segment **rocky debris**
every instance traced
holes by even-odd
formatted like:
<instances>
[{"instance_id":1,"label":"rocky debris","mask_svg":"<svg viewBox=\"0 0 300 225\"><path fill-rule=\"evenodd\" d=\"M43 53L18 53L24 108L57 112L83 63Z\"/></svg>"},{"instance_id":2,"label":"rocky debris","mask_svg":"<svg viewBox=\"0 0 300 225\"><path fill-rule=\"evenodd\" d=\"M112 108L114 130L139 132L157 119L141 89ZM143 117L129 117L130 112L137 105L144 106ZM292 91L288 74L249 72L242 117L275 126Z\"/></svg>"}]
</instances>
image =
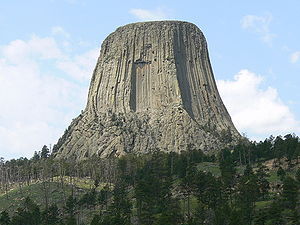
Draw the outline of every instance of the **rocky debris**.
<instances>
[{"instance_id":1,"label":"rocky debris","mask_svg":"<svg viewBox=\"0 0 300 225\"><path fill-rule=\"evenodd\" d=\"M240 136L235 128L227 111L219 95L215 82L209 59L206 41L201 31L194 24L178 21L158 21L154 22L135 23L120 27L106 38L102 45L99 58L91 81L86 109L71 124L54 148L57 158L72 158L79 160L96 155L101 157L118 156L131 152L138 154L159 150L180 152L193 148L209 152L217 150L222 146L234 143Z\"/></svg>"}]
</instances>

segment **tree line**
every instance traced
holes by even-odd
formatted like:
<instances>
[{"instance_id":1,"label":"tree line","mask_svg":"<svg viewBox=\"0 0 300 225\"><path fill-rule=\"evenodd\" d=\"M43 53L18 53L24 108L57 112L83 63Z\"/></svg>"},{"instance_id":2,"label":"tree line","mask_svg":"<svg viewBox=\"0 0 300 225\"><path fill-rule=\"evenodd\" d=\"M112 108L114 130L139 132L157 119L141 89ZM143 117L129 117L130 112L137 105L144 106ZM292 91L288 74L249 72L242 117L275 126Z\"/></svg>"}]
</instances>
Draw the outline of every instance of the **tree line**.
<instances>
[{"instance_id":1,"label":"tree line","mask_svg":"<svg viewBox=\"0 0 300 225\"><path fill-rule=\"evenodd\" d=\"M30 159L22 158L17 160L1 161L1 187L4 192L8 191L11 185L28 185L38 180L44 188L43 203L39 205L28 197L23 200L21 206L14 212L2 211L0 217L0 224L13 225L58 224L125 225L129 224L154 225L182 224L187 225L212 224L217 225L227 225L243 224L247 225L299 224L299 206L300 170L295 168L300 149L300 139L294 135L287 135L283 137L269 138L259 143L244 142L234 147L224 149L216 155L208 156L190 146L188 151L178 154L173 152L169 153L158 151L141 156L129 154L121 158L100 159L96 158L80 162L54 160L49 152L49 149L45 146ZM82 193L73 190L69 193L64 192L63 203L60 207L51 201L52 195L48 184L52 182L53 177L57 177L61 188L65 190L70 183L73 189L72 179L88 177L93 180L93 185ZM272 189L272 185L269 180L270 175L268 169L263 163L270 158L279 161L276 169L279 179L276 189ZM218 164L220 175L198 169L202 162L212 162ZM279 164L283 158L286 159L288 167ZM89 218L81 217L84 213L89 214ZM71 179L67 184L64 177ZM293 175L290 170L296 171Z\"/></svg>"}]
</instances>

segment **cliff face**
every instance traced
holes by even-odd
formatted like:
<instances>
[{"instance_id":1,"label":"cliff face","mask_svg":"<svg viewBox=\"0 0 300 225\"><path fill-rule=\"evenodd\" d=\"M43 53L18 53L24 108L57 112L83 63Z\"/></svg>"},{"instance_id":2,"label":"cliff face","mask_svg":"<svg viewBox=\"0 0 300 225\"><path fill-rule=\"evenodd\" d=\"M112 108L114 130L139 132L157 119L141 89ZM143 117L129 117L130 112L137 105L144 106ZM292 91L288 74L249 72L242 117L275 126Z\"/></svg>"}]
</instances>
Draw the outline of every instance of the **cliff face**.
<instances>
[{"instance_id":1,"label":"cliff face","mask_svg":"<svg viewBox=\"0 0 300 225\"><path fill-rule=\"evenodd\" d=\"M189 148L201 149L206 152L216 150L222 145L235 141L239 136L224 105L218 93L209 59L206 41L201 31L191 23L175 21L160 21L130 24L119 28L105 39L102 45L100 55L91 81L86 109L81 115L74 120L66 132L56 145L57 157L73 157L79 160L94 155L105 157L112 155L122 155L128 152L143 153L158 149L166 151L183 151Z\"/></svg>"}]
</instances>

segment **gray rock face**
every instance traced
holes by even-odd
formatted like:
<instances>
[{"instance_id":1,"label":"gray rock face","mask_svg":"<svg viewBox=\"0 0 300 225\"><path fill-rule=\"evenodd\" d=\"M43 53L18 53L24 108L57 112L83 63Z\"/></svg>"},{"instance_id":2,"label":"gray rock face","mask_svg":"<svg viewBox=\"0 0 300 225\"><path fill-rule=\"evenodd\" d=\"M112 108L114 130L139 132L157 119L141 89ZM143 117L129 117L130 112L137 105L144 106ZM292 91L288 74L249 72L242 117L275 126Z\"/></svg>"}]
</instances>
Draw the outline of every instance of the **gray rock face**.
<instances>
[{"instance_id":1,"label":"gray rock face","mask_svg":"<svg viewBox=\"0 0 300 225\"><path fill-rule=\"evenodd\" d=\"M108 157L112 155L123 155L129 152L138 153L145 153L157 150L180 152L191 148L200 149L206 152L217 150L227 144L234 143L240 136L235 128L218 92L209 59L206 41L201 31L194 24L177 21L160 21L156 22L135 23L121 27L107 37L102 45L99 58L91 81L86 109L71 124L54 149L58 158L67 158L74 157L77 161L94 155L102 157Z\"/></svg>"}]
</instances>

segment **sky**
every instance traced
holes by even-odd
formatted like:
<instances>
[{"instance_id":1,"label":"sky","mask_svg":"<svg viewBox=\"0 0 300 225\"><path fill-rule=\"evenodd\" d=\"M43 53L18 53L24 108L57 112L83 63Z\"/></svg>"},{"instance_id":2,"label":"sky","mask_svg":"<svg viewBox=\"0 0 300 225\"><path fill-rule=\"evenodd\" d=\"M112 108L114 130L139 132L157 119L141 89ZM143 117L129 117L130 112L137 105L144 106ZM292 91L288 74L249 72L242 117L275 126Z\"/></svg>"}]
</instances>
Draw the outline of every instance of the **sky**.
<instances>
[{"instance_id":1,"label":"sky","mask_svg":"<svg viewBox=\"0 0 300 225\"><path fill-rule=\"evenodd\" d=\"M163 1L154 0L148 1L137 0L117 1L77 0L11 0L0 2L0 157L7 159L23 157L32 157L34 151L40 151L43 145L53 146L71 122L85 107L90 79L98 57L102 41L118 27L133 22L155 20L182 20L194 23L202 30L207 40L211 63L219 91L237 129L251 140L259 141L271 136L283 135L290 133L300 134L300 41L300 22L299 18L300 2L296 0L278 1L280 0L224 1L207 0Z\"/></svg>"}]
</instances>

